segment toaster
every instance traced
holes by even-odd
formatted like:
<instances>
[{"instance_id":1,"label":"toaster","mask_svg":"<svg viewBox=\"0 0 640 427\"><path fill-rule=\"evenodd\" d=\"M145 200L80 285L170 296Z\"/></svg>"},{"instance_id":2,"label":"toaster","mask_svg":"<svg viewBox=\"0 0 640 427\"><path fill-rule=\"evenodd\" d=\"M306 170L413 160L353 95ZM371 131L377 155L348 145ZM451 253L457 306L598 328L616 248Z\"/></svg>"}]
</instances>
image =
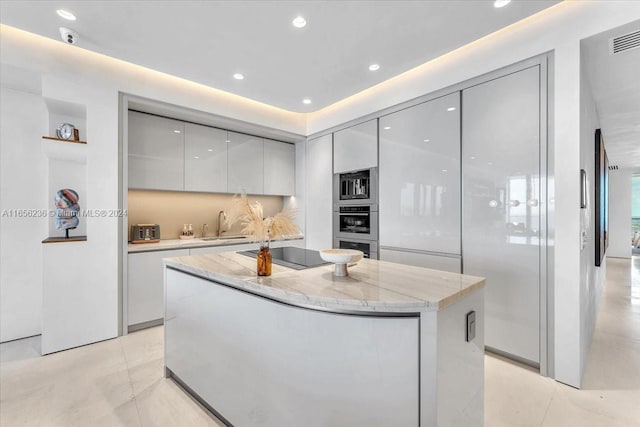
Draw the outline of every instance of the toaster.
<instances>
[{"instance_id":1,"label":"toaster","mask_svg":"<svg viewBox=\"0 0 640 427\"><path fill-rule=\"evenodd\" d=\"M130 242L135 244L136 243L154 243L159 242L160 238L160 226L157 224L135 224L130 227Z\"/></svg>"}]
</instances>

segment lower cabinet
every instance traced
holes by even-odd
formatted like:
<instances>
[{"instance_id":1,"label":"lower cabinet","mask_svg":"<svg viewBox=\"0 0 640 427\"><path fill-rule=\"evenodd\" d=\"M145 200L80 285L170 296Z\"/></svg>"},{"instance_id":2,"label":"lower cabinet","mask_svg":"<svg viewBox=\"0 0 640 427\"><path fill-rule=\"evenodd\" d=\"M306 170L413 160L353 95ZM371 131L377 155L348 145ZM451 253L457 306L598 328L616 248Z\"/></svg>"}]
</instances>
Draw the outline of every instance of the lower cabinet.
<instances>
[{"instance_id":1,"label":"lower cabinet","mask_svg":"<svg viewBox=\"0 0 640 427\"><path fill-rule=\"evenodd\" d=\"M127 310L127 324L129 332L162 324L164 317L164 273L163 258L237 251L257 250L257 243L243 243L233 245L215 246L135 253L128 253ZM304 246L303 240L294 240L292 241L276 241L270 243L272 248L287 246Z\"/></svg>"},{"instance_id":2,"label":"lower cabinet","mask_svg":"<svg viewBox=\"0 0 640 427\"><path fill-rule=\"evenodd\" d=\"M440 255L410 251L405 251L398 249L391 249L380 247L380 260L402 264L428 268L457 273L461 274L461 260L459 256L455 255Z\"/></svg>"},{"instance_id":3,"label":"lower cabinet","mask_svg":"<svg viewBox=\"0 0 640 427\"><path fill-rule=\"evenodd\" d=\"M128 254L127 295L127 319L129 332L162 323L164 316L164 275L162 259L169 257L189 256L189 249L133 253Z\"/></svg>"}]
</instances>

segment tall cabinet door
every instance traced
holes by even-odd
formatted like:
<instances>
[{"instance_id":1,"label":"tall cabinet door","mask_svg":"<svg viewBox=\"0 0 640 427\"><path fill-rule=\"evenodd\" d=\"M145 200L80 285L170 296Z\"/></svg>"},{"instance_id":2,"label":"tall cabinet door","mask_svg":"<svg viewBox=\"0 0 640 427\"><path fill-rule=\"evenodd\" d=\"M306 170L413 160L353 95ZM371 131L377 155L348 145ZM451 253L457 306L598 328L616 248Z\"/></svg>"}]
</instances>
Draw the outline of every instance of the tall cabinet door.
<instances>
[{"instance_id":1,"label":"tall cabinet door","mask_svg":"<svg viewBox=\"0 0 640 427\"><path fill-rule=\"evenodd\" d=\"M380 118L380 158L379 162L380 190L380 246L460 255L460 93L456 92Z\"/></svg>"},{"instance_id":2,"label":"tall cabinet door","mask_svg":"<svg viewBox=\"0 0 640 427\"><path fill-rule=\"evenodd\" d=\"M540 261L540 69L536 66L464 90L462 97L463 113L462 157L463 177L463 273L486 277L485 302L485 342L487 346L535 363L540 363L540 294L541 286Z\"/></svg>"},{"instance_id":3,"label":"tall cabinet door","mask_svg":"<svg viewBox=\"0 0 640 427\"><path fill-rule=\"evenodd\" d=\"M332 247L332 210L333 188L332 159L332 134L307 141L307 159L306 163L307 173L307 187L305 195L307 202L306 232L305 237L308 249L320 250Z\"/></svg>"},{"instance_id":4,"label":"tall cabinet door","mask_svg":"<svg viewBox=\"0 0 640 427\"><path fill-rule=\"evenodd\" d=\"M227 131L206 126L185 123L185 191L227 192Z\"/></svg>"}]
</instances>

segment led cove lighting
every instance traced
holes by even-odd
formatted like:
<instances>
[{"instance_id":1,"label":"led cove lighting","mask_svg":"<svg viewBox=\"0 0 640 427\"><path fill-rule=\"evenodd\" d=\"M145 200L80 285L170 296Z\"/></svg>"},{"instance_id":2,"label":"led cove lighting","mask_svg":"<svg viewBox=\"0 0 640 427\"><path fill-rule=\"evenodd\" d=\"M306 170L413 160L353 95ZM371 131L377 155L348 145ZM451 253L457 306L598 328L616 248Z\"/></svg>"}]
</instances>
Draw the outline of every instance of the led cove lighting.
<instances>
[{"instance_id":1,"label":"led cove lighting","mask_svg":"<svg viewBox=\"0 0 640 427\"><path fill-rule=\"evenodd\" d=\"M297 28L302 28L306 26L307 22L302 16L299 16L294 19L293 18L292 24Z\"/></svg>"},{"instance_id":2,"label":"led cove lighting","mask_svg":"<svg viewBox=\"0 0 640 427\"><path fill-rule=\"evenodd\" d=\"M380 69L380 65L378 64L372 64L369 66L369 70L372 71L376 71Z\"/></svg>"},{"instance_id":3,"label":"led cove lighting","mask_svg":"<svg viewBox=\"0 0 640 427\"><path fill-rule=\"evenodd\" d=\"M66 20L73 21L77 20L76 19L76 16L72 13L66 10L62 9L60 9L56 10L56 12L60 17Z\"/></svg>"},{"instance_id":4,"label":"led cove lighting","mask_svg":"<svg viewBox=\"0 0 640 427\"><path fill-rule=\"evenodd\" d=\"M304 99L303 99L302 103L303 101L303 103L308 105L309 104L312 102L311 99L306 98Z\"/></svg>"},{"instance_id":5,"label":"led cove lighting","mask_svg":"<svg viewBox=\"0 0 640 427\"><path fill-rule=\"evenodd\" d=\"M494 3L494 7L499 8L503 7L510 3L511 0L496 0Z\"/></svg>"},{"instance_id":6,"label":"led cove lighting","mask_svg":"<svg viewBox=\"0 0 640 427\"><path fill-rule=\"evenodd\" d=\"M446 110L450 112L452 111L454 111L457 109L454 107L450 107Z\"/></svg>"},{"instance_id":7,"label":"led cove lighting","mask_svg":"<svg viewBox=\"0 0 640 427\"><path fill-rule=\"evenodd\" d=\"M242 80L244 79L244 75L240 73L235 73L233 76L234 79L238 80Z\"/></svg>"}]
</instances>

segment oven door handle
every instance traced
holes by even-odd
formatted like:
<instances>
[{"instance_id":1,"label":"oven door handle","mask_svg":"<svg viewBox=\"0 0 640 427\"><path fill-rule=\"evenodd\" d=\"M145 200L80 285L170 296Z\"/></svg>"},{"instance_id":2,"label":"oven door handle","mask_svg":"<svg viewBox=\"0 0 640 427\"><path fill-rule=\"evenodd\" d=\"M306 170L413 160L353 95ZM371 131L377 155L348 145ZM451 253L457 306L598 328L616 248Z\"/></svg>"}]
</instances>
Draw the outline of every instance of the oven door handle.
<instances>
[{"instance_id":1,"label":"oven door handle","mask_svg":"<svg viewBox=\"0 0 640 427\"><path fill-rule=\"evenodd\" d=\"M371 214L367 213L342 213L342 212L338 214L342 216L368 216Z\"/></svg>"}]
</instances>

